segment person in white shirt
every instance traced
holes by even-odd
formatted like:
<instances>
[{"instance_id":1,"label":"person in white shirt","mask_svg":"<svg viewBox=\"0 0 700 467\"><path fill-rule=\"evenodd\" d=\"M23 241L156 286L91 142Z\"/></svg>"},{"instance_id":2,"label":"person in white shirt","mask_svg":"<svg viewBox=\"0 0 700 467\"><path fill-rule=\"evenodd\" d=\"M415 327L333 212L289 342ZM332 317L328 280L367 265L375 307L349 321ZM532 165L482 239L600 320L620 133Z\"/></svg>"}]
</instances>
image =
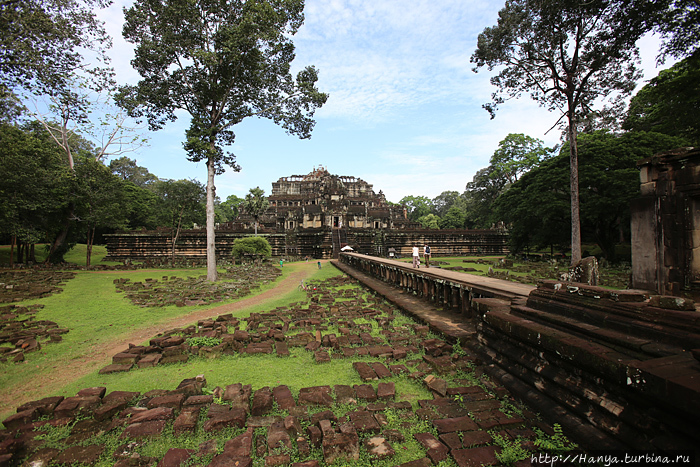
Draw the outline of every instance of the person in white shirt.
<instances>
[{"instance_id":1,"label":"person in white shirt","mask_svg":"<svg viewBox=\"0 0 700 467\"><path fill-rule=\"evenodd\" d=\"M419 250L418 246L414 246L412 250L413 263L413 267L415 268L419 267Z\"/></svg>"}]
</instances>

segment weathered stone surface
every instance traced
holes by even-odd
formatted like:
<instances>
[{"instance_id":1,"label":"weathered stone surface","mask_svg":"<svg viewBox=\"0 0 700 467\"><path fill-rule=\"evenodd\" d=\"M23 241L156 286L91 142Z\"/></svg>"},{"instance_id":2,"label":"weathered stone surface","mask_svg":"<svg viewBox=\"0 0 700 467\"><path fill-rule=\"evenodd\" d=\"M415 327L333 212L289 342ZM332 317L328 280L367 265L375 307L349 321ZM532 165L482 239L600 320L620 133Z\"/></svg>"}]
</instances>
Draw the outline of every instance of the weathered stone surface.
<instances>
[{"instance_id":1,"label":"weathered stone surface","mask_svg":"<svg viewBox=\"0 0 700 467\"><path fill-rule=\"evenodd\" d=\"M395 382L379 382L377 389L377 398L380 400L393 400L396 394L395 389Z\"/></svg>"},{"instance_id":2,"label":"weathered stone surface","mask_svg":"<svg viewBox=\"0 0 700 467\"><path fill-rule=\"evenodd\" d=\"M369 438L365 440L364 445L370 456L381 460L389 458L395 456L395 451L387 441L384 437L378 436L374 436L376 437Z\"/></svg>"},{"instance_id":3,"label":"weathered stone surface","mask_svg":"<svg viewBox=\"0 0 700 467\"><path fill-rule=\"evenodd\" d=\"M133 424L147 422L157 420L171 420L174 416L174 412L172 408L166 407L156 407L156 408L141 410L133 415L129 421L129 424Z\"/></svg>"},{"instance_id":4,"label":"weathered stone surface","mask_svg":"<svg viewBox=\"0 0 700 467\"><path fill-rule=\"evenodd\" d=\"M361 385L356 385L352 387L355 391L356 395L359 400L363 400L369 402L375 402L377 399L377 395L373 386L366 384Z\"/></svg>"},{"instance_id":5,"label":"weathered stone surface","mask_svg":"<svg viewBox=\"0 0 700 467\"><path fill-rule=\"evenodd\" d=\"M208 467L252 467L253 463L252 458L248 457L231 457L225 452L216 456L215 456L209 464Z\"/></svg>"},{"instance_id":6,"label":"weathered stone surface","mask_svg":"<svg viewBox=\"0 0 700 467\"><path fill-rule=\"evenodd\" d=\"M381 428L379 424L373 416L371 412L365 411L356 411L349 414L351 422L357 433L364 434L376 434L380 432Z\"/></svg>"},{"instance_id":7,"label":"weathered stone surface","mask_svg":"<svg viewBox=\"0 0 700 467\"><path fill-rule=\"evenodd\" d=\"M483 445L492 444L493 439L489 433L485 431L480 430L478 431L471 431L462 433L462 446L466 448Z\"/></svg>"},{"instance_id":8,"label":"weathered stone surface","mask_svg":"<svg viewBox=\"0 0 700 467\"><path fill-rule=\"evenodd\" d=\"M478 430L477 424L469 416L441 419L431 421L437 429L439 433L459 432Z\"/></svg>"},{"instance_id":9,"label":"weathered stone surface","mask_svg":"<svg viewBox=\"0 0 700 467\"><path fill-rule=\"evenodd\" d=\"M28 402L17 408L17 413L26 411L27 410L36 409L40 415L49 415L53 414L56 407L64 400L64 396L56 396L54 397L49 397L34 401Z\"/></svg>"},{"instance_id":10,"label":"weathered stone surface","mask_svg":"<svg viewBox=\"0 0 700 467\"><path fill-rule=\"evenodd\" d=\"M226 388L222 398L225 401L231 401L232 406L244 408L246 411L250 411L250 399L252 391L252 385L242 385L240 382L235 384L229 385Z\"/></svg>"},{"instance_id":11,"label":"weathered stone surface","mask_svg":"<svg viewBox=\"0 0 700 467\"><path fill-rule=\"evenodd\" d=\"M287 454L279 454L275 455L270 455L265 457L265 467L272 467L285 466L289 465L290 461L290 456Z\"/></svg>"},{"instance_id":12,"label":"weathered stone surface","mask_svg":"<svg viewBox=\"0 0 700 467\"><path fill-rule=\"evenodd\" d=\"M430 433L420 433L413 436L427 451L428 457L436 464L448 458L449 449L443 444Z\"/></svg>"},{"instance_id":13,"label":"weathered stone surface","mask_svg":"<svg viewBox=\"0 0 700 467\"><path fill-rule=\"evenodd\" d=\"M90 445L88 446L74 446L70 447L56 456L55 461L59 464L83 464L94 465L104 450L104 446L98 445Z\"/></svg>"},{"instance_id":14,"label":"weathered stone surface","mask_svg":"<svg viewBox=\"0 0 700 467\"><path fill-rule=\"evenodd\" d=\"M280 410L288 410L291 408L296 406L296 403L290 390L286 385L276 386L272 391L273 397L278 406Z\"/></svg>"},{"instance_id":15,"label":"weathered stone surface","mask_svg":"<svg viewBox=\"0 0 700 467\"><path fill-rule=\"evenodd\" d=\"M334 402L331 394L331 390L330 386L318 386L316 387L302 388L300 390L298 403L301 405L317 405L330 407Z\"/></svg>"},{"instance_id":16,"label":"weathered stone surface","mask_svg":"<svg viewBox=\"0 0 700 467\"><path fill-rule=\"evenodd\" d=\"M419 459L401 464L401 465L397 467L429 467L433 465L432 461L427 457L424 457Z\"/></svg>"},{"instance_id":17,"label":"weathered stone surface","mask_svg":"<svg viewBox=\"0 0 700 467\"><path fill-rule=\"evenodd\" d=\"M244 433L226 442L224 446L224 453L232 457L250 457L252 454L254 429L250 426Z\"/></svg>"},{"instance_id":18,"label":"weathered stone surface","mask_svg":"<svg viewBox=\"0 0 700 467\"><path fill-rule=\"evenodd\" d=\"M153 421L148 421L141 423L134 423L127 426L121 436L123 438L138 438L160 436L166 424L166 420L155 420Z\"/></svg>"},{"instance_id":19,"label":"weathered stone surface","mask_svg":"<svg viewBox=\"0 0 700 467\"><path fill-rule=\"evenodd\" d=\"M232 407L230 410L211 413L211 408L208 415L210 418L204 423L204 430L207 432L216 431L228 427L233 427L242 428L245 426L247 415L245 409L238 407Z\"/></svg>"},{"instance_id":20,"label":"weathered stone surface","mask_svg":"<svg viewBox=\"0 0 700 467\"><path fill-rule=\"evenodd\" d=\"M452 452L452 456L459 467L478 467L486 465L495 465L499 464L495 454L499 448L492 446L485 446L481 447L456 450Z\"/></svg>"},{"instance_id":21,"label":"weathered stone surface","mask_svg":"<svg viewBox=\"0 0 700 467\"><path fill-rule=\"evenodd\" d=\"M152 353L141 356L138 361L137 364L139 368L144 368L153 367L159 364L162 358L162 354L158 353Z\"/></svg>"},{"instance_id":22,"label":"weathered stone surface","mask_svg":"<svg viewBox=\"0 0 700 467\"><path fill-rule=\"evenodd\" d=\"M357 402L357 400L354 389L348 385L335 385L334 387L335 399L338 404L346 404L355 405Z\"/></svg>"},{"instance_id":23,"label":"weathered stone surface","mask_svg":"<svg viewBox=\"0 0 700 467\"><path fill-rule=\"evenodd\" d=\"M125 372L130 370L134 365L130 363L125 364L111 364L99 370L98 374L108 374L118 372Z\"/></svg>"},{"instance_id":24,"label":"weathered stone surface","mask_svg":"<svg viewBox=\"0 0 700 467\"><path fill-rule=\"evenodd\" d=\"M376 374L369 364L365 362L354 362L353 367L358 373L360 377L363 381L371 381L379 379Z\"/></svg>"},{"instance_id":25,"label":"weathered stone surface","mask_svg":"<svg viewBox=\"0 0 700 467\"><path fill-rule=\"evenodd\" d=\"M371 365L370 366L375 373L379 379L387 378L391 376L391 373L387 367L383 364L379 362L373 362L369 364Z\"/></svg>"},{"instance_id":26,"label":"weathered stone surface","mask_svg":"<svg viewBox=\"0 0 700 467\"><path fill-rule=\"evenodd\" d=\"M270 426L268 433L267 440L268 452L272 453L275 452L279 452L282 450L291 450L291 439L285 427L283 422L277 422Z\"/></svg>"},{"instance_id":27,"label":"weathered stone surface","mask_svg":"<svg viewBox=\"0 0 700 467\"><path fill-rule=\"evenodd\" d=\"M353 461L359 460L359 439L357 435L345 433L337 433L337 434L323 438L322 446L325 463L332 464L337 459L344 458Z\"/></svg>"},{"instance_id":28,"label":"weathered stone surface","mask_svg":"<svg viewBox=\"0 0 700 467\"><path fill-rule=\"evenodd\" d=\"M256 416L261 416L271 411L273 407L273 398L272 391L266 386L256 391L253 395L252 406L251 411L251 415Z\"/></svg>"},{"instance_id":29,"label":"weathered stone surface","mask_svg":"<svg viewBox=\"0 0 700 467\"><path fill-rule=\"evenodd\" d=\"M190 406L183 409L176 419L173 425L173 432L177 435L186 432L194 432L197 426L198 421L201 409L197 406Z\"/></svg>"},{"instance_id":30,"label":"weathered stone surface","mask_svg":"<svg viewBox=\"0 0 700 467\"><path fill-rule=\"evenodd\" d=\"M100 397L96 396L76 396L74 397L65 398L54 410L54 415L56 418L69 417L75 417L80 413L87 414L91 414L102 402Z\"/></svg>"},{"instance_id":31,"label":"weathered stone surface","mask_svg":"<svg viewBox=\"0 0 700 467\"><path fill-rule=\"evenodd\" d=\"M444 379L438 378L433 375L429 375L423 380L428 388L443 397L447 396L447 383Z\"/></svg>"},{"instance_id":32,"label":"weathered stone surface","mask_svg":"<svg viewBox=\"0 0 700 467\"><path fill-rule=\"evenodd\" d=\"M186 398L184 394L172 394L168 395L155 397L148 402L147 408L164 407L169 407L176 411L180 410Z\"/></svg>"},{"instance_id":33,"label":"weathered stone surface","mask_svg":"<svg viewBox=\"0 0 700 467\"><path fill-rule=\"evenodd\" d=\"M157 467L179 467L190 459L195 452L195 451L191 449L186 449L174 448L168 450L164 456L157 465Z\"/></svg>"},{"instance_id":34,"label":"weathered stone surface","mask_svg":"<svg viewBox=\"0 0 700 467\"><path fill-rule=\"evenodd\" d=\"M38 409L34 408L33 409L25 410L21 412L16 413L10 416L3 421L4 426L9 430L14 430L18 428L23 425L27 425L37 418L38 418L39 414Z\"/></svg>"}]
</instances>

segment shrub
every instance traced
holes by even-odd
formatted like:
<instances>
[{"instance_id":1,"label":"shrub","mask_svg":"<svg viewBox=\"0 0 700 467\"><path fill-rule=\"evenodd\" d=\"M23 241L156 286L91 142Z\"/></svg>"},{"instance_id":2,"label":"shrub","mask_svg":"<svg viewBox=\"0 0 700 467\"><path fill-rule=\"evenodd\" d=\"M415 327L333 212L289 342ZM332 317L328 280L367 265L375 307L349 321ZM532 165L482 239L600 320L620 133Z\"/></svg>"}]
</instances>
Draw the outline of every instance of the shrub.
<instances>
[{"instance_id":1,"label":"shrub","mask_svg":"<svg viewBox=\"0 0 700 467\"><path fill-rule=\"evenodd\" d=\"M241 258L245 255L256 255L265 258L270 258L272 250L270 245L266 238L255 236L257 237L247 237L236 239L233 246L232 253L234 257Z\"/></svg>"}]
</instances>

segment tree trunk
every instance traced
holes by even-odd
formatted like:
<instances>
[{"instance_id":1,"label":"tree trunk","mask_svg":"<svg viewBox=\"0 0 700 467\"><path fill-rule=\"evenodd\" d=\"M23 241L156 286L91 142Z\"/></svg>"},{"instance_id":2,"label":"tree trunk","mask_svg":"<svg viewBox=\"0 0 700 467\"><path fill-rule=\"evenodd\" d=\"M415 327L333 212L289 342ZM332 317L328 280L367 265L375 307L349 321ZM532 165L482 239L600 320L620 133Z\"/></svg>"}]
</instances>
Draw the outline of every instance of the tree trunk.
<instances>
[{"instance_id":1,"label":"tree trunk","mask_svg":"<svg viewBox=\"0 0 700 467\"><path fill-rule=\"evenodd\" d=\"M74 216L74 212L75 206L71 204L70 211L66 216L64 220L63 227L61 231L56 238L53 243L43 264L48 264L51 260L53 255L58 248L62 246L66 239L71 225L71 220Z\"/></svg>"},{"instance_id":2,"label":"tree trunk","mask_svg":"<svg viewBox=\"0 0 700 467\"><path fill-rule=\"evenodd\" d=\"M575 124L575 119L573 114L574 110L570 104L568 114L568 132L570 147L570 180L571 202L571 265L575 264L581 260L581 232L580 215L579 192L578 158L577 137L577 132Z\"/></svg>"},{"instance_id":3,"label":"tree trunk","mask_svg":"<svg viewBox=\"0 0 700 467\"><path fill-rule=\"evenodd\" d=\"M207 280L213 282L217 281L218 277L216 259L215 220L214 206L215 194L215 188L214 184L215 170L215 161L212 155L207 159L207 168L208 172L207 176L206 199L206 225L207 247L206 253L207 261ZM211 144L214 145L213 141Z\"/></svg>"},{"instance_id":4,"label":"tree trunk","mask_svg":"<svg viewBox=\"0 0 700 467\"><path fill-rule=\"evenodd\" d=\"M17 260L20 265L23 261L23 257L24 249L23 250L24 244L21 242L17 244Z\"/></svg>"},{"instance_id":5,"label":"tree trunk","mask_svg":"<svg viewBox=\"0 0 700 467\"><path fill-rule=\"evenodd\" d=\"M184 212L184 205L181 210L179 215L177 228L174 235L172 240L171 261L171 265L174 265L175 255L175 248L178 237L181 230L181 222Z\"/></svg>"},{"instance_id":6,"label":"tree trunk","mask_svg":"<svg viewBox=\"0 0 700 467\"><path fill-rule=\"evenodd\" d=\"M14 268L14 249L16 242L16 235L13 235L11 239L10 261L10 267L11 269Z\"/></svg>"},{"instance_id":7,"label":"tree trunk","mask_svg":"<svg viewBox=\"0 0 700 467\"><path fill-rule=\"evenodd\" d=\"M88 229L86 255L86 268L90 269L91 263L91 257L92 249L94 242L95 227Z\"/></svg>"},{"instance_id":8,"label":"tree trunk","mask_svg":"<svg viewBox=\"0 0 700 467\"><path fill-rule=\"evenodd\" d=\"M35 264L37 263L35 253L35 245L33 242L30 246L30 250L29 257L30 261Z\"/></svg>"}]
</instances>

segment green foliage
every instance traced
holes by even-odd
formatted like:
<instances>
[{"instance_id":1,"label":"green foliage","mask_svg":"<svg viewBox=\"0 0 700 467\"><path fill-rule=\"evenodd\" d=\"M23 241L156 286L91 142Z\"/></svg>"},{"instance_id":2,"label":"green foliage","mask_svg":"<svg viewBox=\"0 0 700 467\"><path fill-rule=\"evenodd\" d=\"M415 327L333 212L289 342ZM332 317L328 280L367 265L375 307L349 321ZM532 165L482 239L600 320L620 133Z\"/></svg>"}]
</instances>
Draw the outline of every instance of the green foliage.
<instances>
[{"instance_id":1,"label":"green foliage","mask_svg":"<svg viewBox=\"0 0 700 467\"><path fill-rule=\"evenodd\" d=\"M260 256L268 259L271 255L272 250L270 244L265 237L255 237L244 237L235 240L232 251L233 256L237 258L241 258L246 255Z\"/></svg>"},{"instance_id":2,"label":"green foliage","mask_svg":"<svg viewBox=\"0 0 700 467\"><path fill-rule=\"evenodd\" d=\"M124 181L132 183L141 188L146 188L159 179L153 174L149 172L147 168L138 166L135 161L125 156L119 158L111 160L108 167L114 174L119 176Z\"/></svg>"},{"instance_id":3,"label":"green foliage","mask_svg":"<svg viewBox=\"0 0 700 467\"><path fill-rule=\"evenodd\" d=\"M517 181L520 176L538 165L543 160L549 157L551 153L551 149L545 147L543 141L523 134L515 134L511 133L499 142L499 146L490 159L490 163L494 170L491 174L492 177L502 180L503 185L511 184Z\"/></svg>"},{"instance_id":4,"label":"green foliage","mask_svg":"<svg viewBox=\"0 0 700 467\"><path fill-rule=\"evenodd\" d=\"M636 162L657 152L674 148L682 145L684 140L656 133L630 132L618 136L601 131L579 136L580 172L580 184L583 188L580 194L584 241L589 241L598 245L604 257L611 261L616 261L615 247L622 236L629 238L629 202L639 194L639 176ZM569 238L570 215L568 153L568 144L561 148L560 155L542 162L540 166L525 174L496 200L493 206L500 218L512 226L509 233L512 252L518 252L526 248L553 247L559 250L565 249Z\"/></svg>"},{"instance_id":5,"label":"green foliage","mask_svg":"<svg viewBox=\"0 0 700 467\"><path fill-rule=\"evenodd\" d=\"M439 226L440 218L436 215L431 213L416 219L424 228L431 229L438 229L441 227Z\"/></svg>"},{"instance_id":6,"label":"green foliage","mask_svg":"<svg viewBox=\"0 0 700 467\"><path fill-rule=\"evenodd\" d=\"M663 35L664 39L662 47L662 52L663 56L670 56L676 58L686 57L696 53L700 44L700 5L697 0L675 0L669 1L667 0L662 3L670 6L664 13L662 21L658 22L658 28Z\"/></svg>"},{"instance_id":7,"label":"green foliage","mask_svg":"<svg viewBox=\"0 0 700 467\"><path fill-rule=\"evenodd\" d=\"M432 201L428 197L422 196L407 196L399 200L399 204L406 206L409 219L416 221L420 218L429 214L432 212Z\"/></svg>"},{"instance_id":8,"label":"green foliage","mask_svg":"<svg viewBox=\"0 0 700 467\"><path fill-rule=\"evenodd\" d=\"M202 347L204 346L209 347L213 347L222 343L222 339L221 338L202 336L196 337L190 337L185 340L186 344L190 346Z\"/></svg>"},{"instance_id":9,"label":"green foliage","mask_svg":"<svg viewBox=\"0 0 700 467\"><path fill-rule=\"evenodd\" d=\"M0 48L0 83L10 89L14 88L27 90L37 94L54 93L69 86L69 78L71 74L80 71L88 73L95 70L84 64L81 52L91 51L92 59L104 59L104 51L110 42L102 23L98 21L94 9L108 5L104 0L21 0L0 3Z\"/></svg>"},{"instance_id":10,"label":"green foliage","mask_svg":"<svg viewBox=\"0 0 700 467\"><path fill-rule=\"evenodd\" d=\"M564 435L561 425L555 423L552 428L553 428L554 434L550 436L545 433L541 430L537 428L533 429L537 435L537 438L534 443L538 448L548 452L563 452L573 450L579 446L572 442Z\"/></svg>"},{"instance_id":11,"label":"green foliage","mask_svg":"<svg viewBox=\"0 0 700 467\"><path fill-rule=\"evenodd\" d=\"M521 439L517 439L510 440L494 431L490 432L495 444L501 448L500 450L495 453L497 459L504 464L511 465L518 461L526 459L530 456L530 452L523 447Z\"/></svg>"},{"instance_id":12,"label":"green foliage","mask_svg":"<svg viewBox=\"0 0 700 467\"><path fill-rule=\"evenodd\" d=\"M257 236L258 218L269 208L269 201L264 195L265 191L258 187L254 188L251 188L245 198L240 204L240 208L255 219L255 232Z\"/></svg>"},{"instance_id":13,"label":"green foliage","mask_svg":"<svg viewBox=\"0 0 700 467\"><path fill-rule=\"evenodd\" d=\"M631 99L627 116L623 124L623 128L634 131L650 131L687 138L692 145L700 144L700 115L698 111L700 107L700 51L677 63L670 68L659 72L658 76L652 79Z\"/></svg>"},{"instance_id":14,"label":"green foliage","mask_svg":"<svg viewBox=\"0 0 700 467\"><path fill-rule=\"evenodd\" d=\"M216 210L217 222L230 222L236 219L240 215L241 206L244 201L244 199L234 195L229 195L225 201L220 203L216 206Z\"/></svg>"}]
</instances>

